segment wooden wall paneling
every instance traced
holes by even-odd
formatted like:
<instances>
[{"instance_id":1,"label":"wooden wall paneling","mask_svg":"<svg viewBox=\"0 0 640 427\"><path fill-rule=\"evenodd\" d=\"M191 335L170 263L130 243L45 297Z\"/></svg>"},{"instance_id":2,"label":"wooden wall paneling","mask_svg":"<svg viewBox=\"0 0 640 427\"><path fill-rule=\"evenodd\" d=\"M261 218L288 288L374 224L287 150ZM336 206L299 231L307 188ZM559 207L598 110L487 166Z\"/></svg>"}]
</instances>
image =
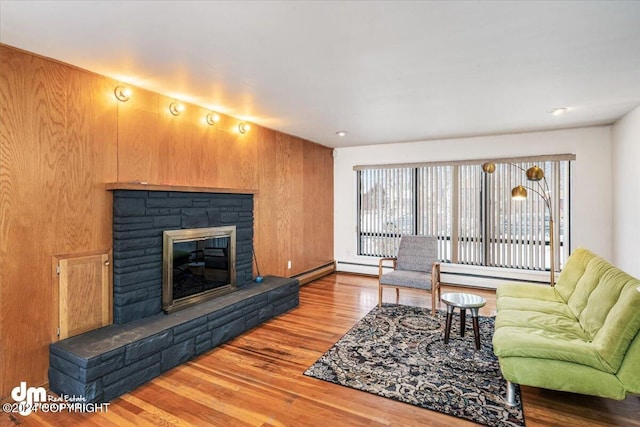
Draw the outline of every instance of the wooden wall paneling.
<instances>
[{"instance_id":1,"label":"wooden wall paneling","mask_svg":"<svg viewBox=\"0 0 640 427\"><path fill-rule=\"evenodd\" d=\"M162 95L159 96L158 114L157 118L159 123L160 137L167 153L163 160L167 166L161 171L162 183L169 183L179 185L191 185L188 181L189 171L185 169L187 166L192 167L189 163L190 157L189 153L191 146L185 146L183 128L187 125L189 112L187 108L178 116L171 114L168 108L171 102L180 102ZM186 105L183 101L179 103Z\"/></svg>"},{"instance_id":2,"label":"wooden wall paneling","mask_svg":"<svg viewBox=\"0 0 640 427\"><path fill-rule=\"evenodd\" d=\"M224 187L233 187L237 186L241 180L242 159L240 157L242 152L240 144L238 140L238 134L234 133L230 130L225 129L221 129L218 135L219 140L217 156L218 174L219 184Z\"/></svg>"},{"instance_id":3,"label":"wooden wall paneling","mask_svg":"<svg viewBox=\"0 0 640 427\"><path fill-rule=\"evenodd\" d=\"M257 168L259 173L258 194L254 196L254 247L261 275L282 275L284 270L280 261L281 256L278 251L278 240L277 213L279 209L277 198L278 191L277 184L277 176L278 166L276 160L276 132L266 128L259 128L255 131L257 140L258 152ZM254 273L257 273L254 266Z\"/></svg>"},{"instance_id":4,"label":"wooden wall paneling","mask_svg":"<svg viewBox=\"0 0 640 427\"><path fill-rule=\"evenodd\" d=\"M93 132L91 150L94 161L89 165L94 171L94 177L91 202L93 206L91 214L94 221L93 229L96 234L91 243L85 250L104 249L113 247L113 196L111 192L104 196L104 183L117 181L118 177L118 105L113 105L112 96L113 86L117 83L111 79L90 74L94 94L94 98L101 101L93 103L87 108L93 107L92 125L90 128ZM80 249L74 247L74 252Z\"/></svg>"},{"instance_id":5,"label":"wooden wall paneling","mask_svg":"<svg viewBox=\"0 0 640 427\"><path fill-rule=\"evenodd\" d=\"M111 323L112 313L111 301L112 295L110 267L100 264L110 260L110 249L112 245L112 195L104 189L104 183L117 179L117 117L119 101L114 98L113 91L117 82L99 75L70 69L68 74L66 112L66 145L58 150L55 170L58 196L57 201L61 206L56 229L57 236L53 254L68 253L60 263L76 263L86 254L101 254L94 257L100 268L100 292L92 295L104 301L99 305L87 304L84 293L78 292L80 288L74 287L67 303L73 312L89 318L88 313L96 313L96 308L101 307L97 314L102 318L97 327ZM54 294L52 300L53 325L56 330L59 323L59 295L55 294L61 288L52 286ZM67 325L60 339L88 330ZM76 271L84 271L80 266L86 264L78 264Z\"/></svg>"},{"instance_id":6,"label":"wooden wall paneling","mask_svg":"<svg viewBox=\"0 0 640 427\"><path fill-rule=\"evenodd\" d=\"M167 155L161 134L161 126L159 126L158 111L159 95L155 93L136 87L132 87L132 94L128 102L117 102L117 182L145 181L151 183L164 183L161 179L167 168Z\"/></svg>"},{"instance_id":7,"label":"wooden wall paneling","mask_svg":"<svg viewBox=\"0 0 640 427\"><path fill-rule=\"evenodd\" d=\"M204 151L206 160L204 176L207 182L214 183L217 187L224 188L241 188L243 187L229 185L222 187L222 183L231 184L237 182L230 178L234 168L235 164L229 161L225 154L229 145L233 144L233 140L228 129L230 121L235 120L227 116L214 112L212 112L220 117L219 121L213 126L205 125L207 128L207 138L205 142ZM208 110L203 113L205 115L211 111ZM252 188L257 188L257 185Z\"/></svg>"},{"instance_id":8,"label":"wooden wall paneling","mask_svg":"<svg viewBox=\"0 0 640 427\"><path fill-rule=\"evenodd\" d=\"M238 183L241 188L256 188L258 181L258 174L259 172L257 167L259 160L257 155L258 151L258 132L256 132L259 127L253 124L251 128L246 134L237 134L236 144L240 150L239 161L240 159L240 167L238 172L239 178Z\"/></svg>"},{"instance_id":9,"label":"wooden wall paneling","mask_svg":"<svg viewBox=\"0 0 640 427\"><path fill-rule=\"evenodd\" d=\"M85 72L70 70L67 87L66 118L66 133L65 144L56 151L57 159L53 172L56 176L56 200L62 205L59 220L64 223L58 226L54 253L75 253L99 249L104 250L112 246L112 195L104 190L104 183L117 179L117 103L112 92L117 83L110 79Z\"/></svg>"},{"instance_id":10,"label":"wooden wall paneling","mask_svg":"<svg viewBox=\"0 0 640 427\"><path fill-rule=\"evenodd\" d=\"M179 185L204 185L202 175L203 163L202 154L204 125L201 120L200 114L201 108L185 102L175 100L164 96L160 96L158 117L161 123L162 133L161 138L166 149L167 155L163 160L167 165L166 171L167 175L163 175L163 182ZM171 102L179 102L184 106L184 110L177 116L172 115L168 108Z\"/></svg>"},{"instance_id":11,"label":"wooden wall paneling","mask_svg":"<svg viewBox=\"0 0 640 427\"><path fill-rule=\"evenodd\" d=\"M201 161L203 165L202 170L202 185L210 185L218 182L218 172L219 166L217 163L217 158L219 135L220 131L217 129L217 125L213 126L205 125L203 139L202 154Z\"/></svg>"},{"instance_id":12,"label":"wooden wall paneling","mask_svg":"<svg viewBox=\"0 0 640 427\"><path fill-rule=\"evenodd\" d=\"M239 134L238 129L239 119L229 118L225 117L219 127L217 150L218 179L220 187L245 188L257 188L258 176L259 172L257 167L258 161L258 127L254 125L246 134Z\"/></svg>"},{"instance_id":13,"label":"wooden wall paneling","mask_svg":"<svg viewBox=\"0 0 640 427\"><path fill-rule=\"evenodd\" d=\"M175 182L183 182L188 185L204 185L205 181L204 173L204 160L202 156L205 144L205 128L206 124L202 122L202 109L193 105L189 104L186 109L180 117L182 120L179 126L180 136L177 142L182 152L179 154L180 158L180 163L179 175Z\"/></svg>"},{"instance_id":14,"label":"wooden wall paneling","mask_svg":"<svg viewBox=\"0 0 640 427\"><path fill-rule=\"evenodd\" d=\"M305 213L302 217L305 240L305 252L303 272L334 260L333 251L333 164L332 149L305 140L304 146L303 163L304 174L303 179L303 204L305 208Z\"/></svg>"},{"instance_id":15,"label":"wooden wall paneling","mask_svg":"<svg viewBox=\"0 0 640 427\"><path fill-rule=\"evenodd\" d=\"M53 253L86 251L99 246L106 248L111 247L111 197L104 189L104 181L116 179L116 106L107 97L114 92L108 79L8 47L0 46L0 61L7 71L2 73L0 88L2 100L2 142L0 150L1 226L0 252L2 305L0 309L0 397L5 396L22 380L33 386L45 383L48 364L48 351L53 325L53 297L50 266Z\"/></svg>"},{"instance_id":16,"label":"wooden wall paneling","mask_svg":"<svg viewBox=\"0 0 640 427\"><path fill-rule=\"evenodd\" d=\"M290 207L291 201L291 193L289 184L290 176L289 172L291 159L290 148L290 140L288 135L280 134L276 134L275 142L276 154L276 169L273 184L275 184L276 191L273 202L276 206L275 219L273 226L273 230L275 233L277 260L278 263L277 268L278 274L282 276L290 276L292 271L287 269L287 262L290 258L291 250L291 242L290 233L292 220Z\"/></svg>"},{"instance_id":17,"label":"wooden wall paneling","mask_svg":"<svg viewBox=\"0 0 640 427\"><path fill-rule=\"evenodd\" d=\"M269 270L263 267L261 273L291 276L333 260L333 160L330 149L289 135L273 132L271 138L262 138L260 145L259 160L260 177L259 184L260 193L257 197L256 247L260 258L265 258L261 265L268 266ZM292 260L292 270L286 269L288 260Z\"/></svg>"},{"instance_id":18,"label":"wooden wall paneling","mask_svg":"<svg viewBox=\"0 0 640 427\"><path fill-rule=\"evenodd\" d=\"M299 271L300 257L304 249L301 245L303 241L301 217L303 213L302 186L302 147L300 140L289 135L278 133L276 137L276 187L277 191L276 198L277 209L276 224L278 245L277 250L282 271L281 275L290 276ZM292 262L292 268L288 270L288 261Z\"/></svg>"},{"instance_id":19,"label":"wooden wall paneling","mask_svg":"<svg viewBox=\"0 0 640 427\"><path fill-rule=\"evenodd\" d=\"M2 95L2 134L1 153L2 206L0 250L0 274L2 278L2 293L0 349L1 396L7 396L12 388L24 381L31 385L42 385L48 362L47 347L50 339L51 303L51 289L49 275L50 255L56 239L56 230L48 223L60 213L59 205L56 201L55 151L65 143L65 91L66 69L61 65L0 46L0 62L3 66L0 88Z\"/></svg>"},{"instance_id":20,"label":"wooden wall paneling","mask_svg":"<svg viewBox=\"0 0 640 427\"><path fill-rule=\"evenodd\" d=\"M217 142L219 130L214 126L210 126L204 121L204 117L210 111L195 105L182 102L186 109L178 116L174 116L168 112L168 105L175 100L160 95L160 103L159 118L161 122L161 139L167 153L163 160L167 166L161 182L175 185L198 186L219 186L217 159L218 146Z\"/></svg>"},{"instance_id":21,"label":"wooden wall paneling","mask_svg":"<svg viewBox=\"0 0 640 427\"><path fill-rule=\"evenodd\" d=\"M303 152L305 142L298 137L289 137L290 153L290 161L287 181L290 194L290 203L288 207L291 219L288 239L290 242L288 259L292 260L292 268L288 272L287 276L295 275L305 271L307 247L309 241L313 239L313 235L305 235L304 222L304 218L309 215L316 216L315 205L305 205L304 192L304 171Z\"/></svg>"},{"instance_id":22,"label":"wooden wall paneling","mask_svg":"<svg viewBox=\"0 0 640 427\"><path fill-rule=\"evenodd\" d=\"M215 126L211 126L206 123L205 116L209 111L200 107L194 106L190 108L189 123L184 140L186 144L191 146L190 153L190 163L197 166L191 169L190 181L197 185L204 186L209 185L216 180L216 170L215 163L216 145L216 131Z\"/></svg>"},{"instance_id":23,"label":"wooden wall paneling","mask_svg":"<svg viewBox=\"0 0 640 427\"><path fill-rule=\"evenodd\" d=\"M323 210L321 214L321 218L322 224L321 228L323 232L322 246L319 250L319 257L320 261L327 259L332 262L335 262L334 247L334 164L333 149L316 145L320 150L319 159L317 156L315 161L319 162L322 168L320 175L320 187L322 190L322 202Z\"/></svg>"}]
</instances>

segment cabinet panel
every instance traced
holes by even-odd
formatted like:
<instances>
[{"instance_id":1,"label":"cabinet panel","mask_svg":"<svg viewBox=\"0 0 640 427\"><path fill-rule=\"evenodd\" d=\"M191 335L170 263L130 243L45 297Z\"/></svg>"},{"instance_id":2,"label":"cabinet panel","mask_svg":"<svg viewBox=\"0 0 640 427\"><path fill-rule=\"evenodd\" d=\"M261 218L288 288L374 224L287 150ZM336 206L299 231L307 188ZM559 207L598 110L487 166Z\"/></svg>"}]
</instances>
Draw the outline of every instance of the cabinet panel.
<instances>
[{"instance_id":1,"label":"cabinet panel","mask_svg":"<svg viewBox=\"0 0 640 427\"><path fill-rule=\"evenodd\" d=\"M57 266L58 310L59 339L63 339L105 326L112 323L112 310L110 262L111 253L99 253L76 256L68 256L54 257Z\"/></svg>"}]
</instances>

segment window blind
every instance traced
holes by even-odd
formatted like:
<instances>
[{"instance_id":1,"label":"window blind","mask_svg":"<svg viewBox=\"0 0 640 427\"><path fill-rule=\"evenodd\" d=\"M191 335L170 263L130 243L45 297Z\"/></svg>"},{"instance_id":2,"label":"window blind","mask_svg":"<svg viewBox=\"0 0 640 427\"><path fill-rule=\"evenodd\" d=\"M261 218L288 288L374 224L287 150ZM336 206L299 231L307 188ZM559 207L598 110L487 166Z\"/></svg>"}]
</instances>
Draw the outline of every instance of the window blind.
<instances>
[{"instance_id":1,"label":"window blind","mask_svg":"<svg viewBox=\"0 0 640 427\"><path fill-rule=\"evenodd\" d=\"M568 255L569 225L569 177L570 161L576 158L572 154L495 160L496 170L493 174L483 174L479 161L440 162L407 164L392 166L356 167L358 190L358 255L384 257L395 256L401 236L405 234L420 234L437 236L439 244L439 257L443 262L536 270L550 269L549 232L549 212L542 197L537 194L537 183L527 181L523 171L535 164L543 169L549 186L555 225L556 265L561 266ZM530 187L529 197L524 201L511 200L511 189L518 185Z\"/></svg>"}]
</instances>

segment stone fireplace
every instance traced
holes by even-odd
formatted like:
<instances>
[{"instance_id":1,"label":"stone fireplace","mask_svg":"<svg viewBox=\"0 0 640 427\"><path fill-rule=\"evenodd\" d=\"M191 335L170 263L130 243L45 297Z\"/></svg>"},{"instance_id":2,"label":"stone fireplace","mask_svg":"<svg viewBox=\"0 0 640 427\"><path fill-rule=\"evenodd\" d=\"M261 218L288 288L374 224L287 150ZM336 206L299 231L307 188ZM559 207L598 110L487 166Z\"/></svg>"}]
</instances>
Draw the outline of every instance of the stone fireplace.
<instances>
[{"instance_id":1,"label":"stone fireplace","mask_svg":"<svg viewBox=\"0 0 640 427\"><path fill-rule=\"evenodd\" d=\"M253 283L252 268L253 238L253 194L214 192L187 187L174 191L162 186L118 183L106 188L114 192L113 231L113 302L114 324L50 344L49 386L54 393L83 397L88 402L106 402L120 395L266 321L299 305L299 284L297 279L265 276L262 283ZM180 236L185 234L197 235L196 240L204 243L177 247L184 252L180 267L209 277L212 282L229 282L230 287L223 292L213 292L215 298L198 300L197 304L176 310L163 310L163 237L167 234ZM227 277L221 266L225 261L231 263ZM209 252L211 270L207 272L205 252ZM212 241L197 240L212 233ZM231 259L229 251L235 245L235 260ZM221 232L228 241L216 241ZM235 285L231 277L235 268Z\"/></svg>"},{"instance_id":2,"label":"stone fireplace","mask_svg":"<svg viewBox=\"0 0 640 427\"><path fill-rule=\"evenodd\" d=\"M190 229L198 230L214 227L235 227L235 263L233 267L236 277L236 285L241 288L253 279L252 261L253 241L253 194L235 194L165 191L148 191L114 190L113 245L114 323L122 324L162 312L163 268L163 232L168 231ZM190 263L203 262L198 258L192 258Z\"/></svg>"}]
</instances>

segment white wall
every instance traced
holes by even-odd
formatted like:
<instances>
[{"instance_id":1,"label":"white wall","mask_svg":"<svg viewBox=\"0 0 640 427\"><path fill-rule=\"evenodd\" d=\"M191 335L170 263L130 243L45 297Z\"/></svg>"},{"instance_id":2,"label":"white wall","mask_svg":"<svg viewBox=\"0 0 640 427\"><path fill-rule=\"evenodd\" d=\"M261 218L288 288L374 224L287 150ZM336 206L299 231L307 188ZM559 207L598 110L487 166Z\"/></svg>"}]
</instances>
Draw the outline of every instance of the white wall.
<instances>
[{"instance_id":1,"label":"white wall","mask_svg":"<svg viewBox=\"0 0 640 427\"><path fill-rule=\"evenodd\" d=\"M613 259L615 264L622 269L635 277L640 278L640 107L637 107L614 125L612 134L613 144L613 212L615 220L613 228Z\"/></svg>"},{"instance_id":2,"label":"white wall","mask_svg":"<svg viewBox=\"0 0 640 427\"><path fill-rule=\"evenodd\" d=\"M449 160L479 159L569 153L576 154L576 160L572 166L571 215L572 236L571 248L585 247L610 260L613 252L612 235L613 224L612 193L612 159L611 126L604 126L555 131L476 137L470 138L364 146L337 149L334 161L334 252L339 270L366 273L375 272L370 268L360 267L341 263L377 264L377 259L357 256L356 233L356 183L353 166L360 165Z\"/></svg>"}]
</instances>

